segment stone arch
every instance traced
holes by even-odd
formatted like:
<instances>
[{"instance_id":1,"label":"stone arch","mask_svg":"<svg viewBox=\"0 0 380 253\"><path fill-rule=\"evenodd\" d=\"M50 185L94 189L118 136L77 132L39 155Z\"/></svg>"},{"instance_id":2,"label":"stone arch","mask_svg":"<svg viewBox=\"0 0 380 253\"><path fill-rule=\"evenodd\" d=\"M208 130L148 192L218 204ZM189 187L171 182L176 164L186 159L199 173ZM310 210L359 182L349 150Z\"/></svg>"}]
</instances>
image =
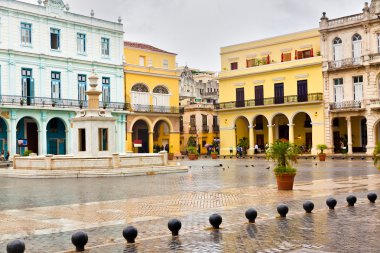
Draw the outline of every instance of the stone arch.
<instances>
[{"instance_id":1,"label":"stone arch","mask_svg":"<svg viewBox=\"0 0 380 253\"><path fill-rule=\"evenodd\" d=\"M56 116L48 118L46 122L47 122L46 126L47 128L47 126L51 120L56 119L57 119L61 120L64 125L66 130L68 129L69 125L63 118Z\"/></svg>"},{"instance_id":2,"label":"stone arch","mask_svg":"<svg viewBox=\"0 0 380 253\"><path fill-rule=\"evenodd\" d=\"M153 90L153 93L158 94L165 94L169 95L170 94L170 90L168 89L166 85L164 85L160 84L160 85L155 86Z\"/></svg>"},{"instance_id":3,"label":"stone arch","mask_svg":"<svg viewBox=\"0 0 380 253\"><path fill-rule=\"evenodd\" d=\"M17 121L16 126L20 123L21 120L25 118L29 118L33 120L36 124L37 126L37 130L39 131L41 130L41 126L40 121L35 118L35 117L27 115L25 115L20 117L19 117Z\"/></svg>"},{"instance_id":4,"label":"stone arch","mask_svg":"<svg viewBox=\"0 0 380 253\"><path fill-rule=\"evenodd\" d=\"M268 123L272 125L273 125L273 120L274 120L276 116L282 115L286 117L290 125L291 120L290 122L288 115L287 115L283 113L279 112L277 113L276 113L272 115L270 116L272 117L269 117Z\"/></svg>"},{"instance_id":5,"label":"stone arch","mask_svg":"<svg viewBox=\"0 0 380 253\"><path fill-rule=\"evenodd\" d=\"M304 113L310 117L310 119L312 119L311 115L305 111L298 111L294 113L290 116L290 120L291 119L290 121L288 117L289 123L289 124L293 124L294 122L295 117L299 114L302 113Z\"/></svg>"},{"instance_id":6,"label":"stone arch","mask_svg":"<svg viewBox=\"0 0 380 253\"><path fill-rule=\"evenodd\" d=\"M241 115L237 116L236 116L233 121L234 127L236 123L236 122L239 118L243 118L247 120L249 124L251 124L250 120L245 116Z\"/></svg>"},{"instance_id":7,"label":"stone arch","mask_svg":"<svg viewBox=\"0 0 380 253\"><path fill-rule=\"evenodd\" d=\"M47 121L46 128L46 151L48 154L59 155L63 155L67 154L67 144L68 146L67 137L67 125L64 119L63 119L59 117L52 117Z\"/></svg>"},{"instance_id":8,"label":"stone arch","mask_svg":"<svg viewBox=\"0 0 380 253\"><path fill-rule=\"evenodd\" d=\"M140 83L136 83L131 87L131 91L138 92L149 92L149 86L147 84L139 82Z\"/></svg>"},{"instance_id":9,"label":"stone arch","mask_svg":"<svg viewBox=\"0 0 380 253\"><path fill-rule=\"evenodd\" d=\"M174 132L174 128L172 123L168 118L162 117L158 117L160 118L155 119L152 125L153 126L153 130L154 128L159 121L163 121L167 123L169 127L169 131L172 132Z\"/></svg>"},{"instance_id":10,"label":"stone arch","mask_svg":"<svg viewBox=\"0 0 380 253\"><path fill-rule=\"evenodd\" d=\"M335 37L333 41L333 45L343 44L342 43L342 39L339 37Z\"/></svg>"},{"instance_id":11,"label":"stone arch","mask_svg":"<svg viewBox=\"0 0 380 253\"><path fill-rule=\"evenodd\" d=\"M254 123L255 121L257 118L257 117L261 116L265 118L263 119L266 119L268 122L269 124L269 120L267 116L263 114L256 114L258 115L254 115L252 118L252 121L251 121L253 125L253 121Z\"/></svg>"},{"instance_id":12,"label":"stone arch","mask_svg":"<svg viewBox=\"0 0 380 253\"><path fill-rule=\"evenodd\" d=\"M144 121L147 125L149 129L149 132L153 132L153 125L149 118L148 118L144 116L140 116L138 117L134 118L130 125L129 130L129 132L133 132L133 127L137 121L141 120Z\"/></svg>"},{"instance_id":13,"label":"stone arch","mask_svg":"<svg viewBox=\"0 0 380 253\"><path fill-rule=\"evenodd\" d=\"M362 36L360 34L356 33L352 36L352 41L362 41Z\"/></svg>"}]
</instances>

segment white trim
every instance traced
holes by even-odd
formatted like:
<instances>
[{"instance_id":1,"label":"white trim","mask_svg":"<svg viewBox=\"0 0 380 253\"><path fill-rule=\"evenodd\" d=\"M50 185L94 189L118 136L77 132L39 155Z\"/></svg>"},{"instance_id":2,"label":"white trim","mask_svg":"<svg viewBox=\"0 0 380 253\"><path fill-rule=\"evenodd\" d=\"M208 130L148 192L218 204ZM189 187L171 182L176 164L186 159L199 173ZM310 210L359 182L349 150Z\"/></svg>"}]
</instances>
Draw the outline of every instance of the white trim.
<instances>
[{"instance_id":1,"label":"white trim","mask_svg":"<svg viewBox=\"0 0 380 253\"><path fill-rule=\"evenodd\" d=\"M227 60L231 61L235 61L239 60L239 57L232 57Z\"/></svg>"},{"instance_id":2,"label":"white trim","mask_svg":"<svg viewBox=\"0 0 380 253\"><path fill-rule=\"evenodd\" d=\"M287 78L283 77L279 77L271 79L275 82L278 81L283 81Z\"/></svg>"},{"instance_id":3,"label":"white trim","mask_svg":"<svg viewBox=\"0 0 380 253\"><path fill-rule=\"evenodd\" d=\"M293 51L293 48L284 48L279 50L284 53L285 52L289 52Z\"/></svg>"},{"instance_id":4,"label":"white trim","mask_svg":"<svg viewBox=\"0 0 380 253\"><path fill-rule=\"evenodd\" d=\"M270 55L271 53L271 51L265 51L260 53L262 57L263 56Z\"/></svg>"},{"instance_id":5,"label":"white trim","mask_svg":"<svg viewBox=\"0 0 380 253\"><path fill-rule=\"evenodd\" d=\"M245 86L245 82L241 82L239 83L235 83L232 85L237 86Z\"/></svg>"},{"instance_id":6,"label":"white trim","mask_svg":"<svg viewBox=\"0 0 380 253\"><path fill-rule=\"evenodd\" d=\"M250 54L246 56L247 60L252 59L253 59L258 55L256 54Z\"/></svg>"},{"instance_id":7,"label":"white trim","mask_svg":"<svg viewBox=\"0 0 380 253\"><path fill-rule=\"evenodd\" d=\"M253 84L260 84L265 83L265 80L257 80L253 81Z\"/></svg>"},{"instance_id":8,"label":"white trim","mask_svg":"<svg viewBox=\"0 0 380 253\"><path fill-rule=\"evenodd\" d=\"M295 75L296 80L297 79L302 79L310 77L309 76L309 74L305 73L307 74L299 74Z\"/></svg>"},{"instance_id":9,"label":"white trim","mask_svg":"<svg viewBox=\"0 0 380 253\"><path fill-rule=\"evenodd\" d=\"M311 48L314 46L311 44L304 44L306 45L302 45L298 48L303 49Z\"/></svg>"}]
</instances>

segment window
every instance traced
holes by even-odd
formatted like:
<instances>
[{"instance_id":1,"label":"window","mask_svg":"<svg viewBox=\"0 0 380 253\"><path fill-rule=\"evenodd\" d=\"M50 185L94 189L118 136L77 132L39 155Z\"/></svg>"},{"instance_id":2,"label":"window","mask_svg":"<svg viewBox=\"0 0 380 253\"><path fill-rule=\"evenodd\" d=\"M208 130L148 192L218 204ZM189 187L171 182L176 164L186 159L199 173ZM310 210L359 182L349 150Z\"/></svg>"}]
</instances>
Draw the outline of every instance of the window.
<instances>
[{"instance_id":1,"label":"window","mask_svg":"<svg viewBox=\"0 0 380 253\"><path fill-rule=\"evenodd\" d=\"M343 102L344 96L343 79L344 78L336 78L338 79L334 79L334 93L335 97L334 98L336 103L338 103L338 105Z\"/></svg>"},{"instance_id":2,"label":"window","mask_svg":"<svg viewBox=\"0 0 380 253\"><path fill-rule=\"evenodd\" d=\"M78 151L82 152L85 151L86 151L86 130L82 128L80 129L78 129Z\"/></svg>"},{"instance_id":3,"label":"window","mask_svg":"<svg viewBox=\"0 0 380 253\"><path fill-rule=\"evenodd\" d=\"M60 72L51 72L51 98L61 99L60 98L61 96L60 91L61 81L60 76Z\"/></svg>"},{"instance_id":4,"label":"window","mask_svg":"<svg viewBox=\"0 0 380 253\"><path fill-rule=\"evenodd\" d=\"M268 56L262 57L261 61L262 65L270 64L270 59L269 54Z\"/></svg>"},{"instance_id":5,"label":"window","mask_svg":"<svg viewBox=\"0 0 380 253\"><path fill-rule=\"evenodd\" d=\"M86 34L78 33L77 34L77 52L80 54L85 54L86 52Z\"/></svg>"},{"instance_id":6,"label":"window","mask_svg":"<svg viewBox=\"0 0 380 253\"><path fill-rule=\"evenodd\" d=\"M354 101L362 101L363 97L363 76L355 76L353 77L354 91Z\"/></svg>"},{"instance_id":7,"label":"window","mask_svg":"<svg viewBox=\"0 0 380 253\"><path fill-rule=\"evenodd\" d=\"M360 63L360 59L362 54L362 38L359 34L355 34L352 38L352 56L354 59L354 63Z\"/></svg>"},{"instance_id":8,"label":"window","mask_svg":"<svg viewBox=\"0 0 380 253\"><path fill-rule=\"evenodd\" d=\"M26 23L21 23L21 44L24 45L31 45L32 43L32 24Z\"/></svg>"},{"instance_id":9,"label":"window","mask_svg":"<svg viewBox=\"0 0 380 253\"><path fill-rule=\"evenodd\" d=\"M338 79L334 79L334 85L343 85L343 78L336 78Z\"/></svg>"},{"instance_id":10,"label":"window","mask_svg":"<svg viewBox=\"0 0 380 253\"><path fill-rule=\"evenodd\" d=\"M247 68L253 67L258 65L257 62L257 60L255 59L247 59L246 62Z\"/></svg>"},{"instance_id":11,"label":"window","mask_svg":"<svg viewBox=\"0 0 380 253\"><path fill-rule=\"evenodd\" d=\"M102 56L104 56L109 57L110 55L110 40L107 38L101 38L101 52Z\"/></svg>"},{"instance_id":12,"label":"window","mask_svg":"<svg viewBox=\"0 0 380 253\"><path fill-rule=\"evenodd\" d=\"M55 50L59 50L60 48L60 31L59 29L51 28L50 29L50 39L51 49Z\"/></svg>"},{"instance_id":13,"label":"window","mask_svg":"<svg viewBox=\"0 0 380 253\"><path fill-rule=\"evenodd\" d=\"M140 56L139 59L139 65L141 66L145 66L145 57L144 56Z\"/></svg>"},{"instance_id":14,"label":"window","mask_svg":"<svg viewBox=\"0 0 380 253\"><path fill-rule=\"evenodd\" d=\"M288 53L283 53L282 56L282 62L292 61L291 60L291 53L290 52Z\"/></svg>"},{"instance_id":15,"label":"window","mask_svg":"<svg viewBox=\"0 0 380 253\"><path fill-rule=\"evenodd\" d=\"M298 60L299 59L303 59L313 57L313 51L311 48L310 50L298 51L296 56Z\"/></svg>"},{"instance_id":16,"label":"window","mask_svg":"<svg viewBox=\"0 0 380 253\"><path fill-rule=\"evenodd\" d=\"M106 128L99 128L98 131L98 135L99 151L108 151L108 129Z\"/></svg>"},{"instance_id":17,"label":"window","mask_svg":"<svg viewBox=\"0 0 380 253\"><path fill-rule=\"evenodd\" d=\"M230 68L231 70L235 70L238 69L238 62L233 62L231 63L230 64Z\"/></svg>"},{"instance_id":18,"label":"window","mask_svg":"<svg viewBox=\"0 0 380 253\"><path fill-rule=\"evenodd\" d=\"M202 115L202 125L207 125L207 115Z\"/></svg>"},{"instance_id":19,"label":"window","mask_svg":"<svg viewBox=\"0 0 380 253\"><path fill-rule=\"evenodd\" d=\"M79 74L78 77L78 99L79 101L83 101L86 100L86 75Z\"/></svg>"},{"instance_id":20,"label":"window","mask_svg":"<svg viewBox=\"0 0 380 253\"><path fill-rule=\"evenodd\" d=\"M168 67L168 61L169 60L165 59L163 61L163 67L164 69L168 69L169 65Z\"/></svg>"},{"instance_id":21,"label":"window","mask_svg":"<svg viewBox=\"0 0 380 253\"><path fill-rule=\"evenodd\" d=\"M196 120L195 115L191 115L190 118L190 125L191 127L195 127L196 125Z\"/></svg>"},{"instance_id":22,"label":"window","mask_svg":"<svg viewBox=\"0 0 380 253\"><path fill-rule=\"evenodd\" d=\"M102 101L105 102L109 103L110 101L110 78L107 77L103 77L102 80Z\"/></svg>"}]
</instances>

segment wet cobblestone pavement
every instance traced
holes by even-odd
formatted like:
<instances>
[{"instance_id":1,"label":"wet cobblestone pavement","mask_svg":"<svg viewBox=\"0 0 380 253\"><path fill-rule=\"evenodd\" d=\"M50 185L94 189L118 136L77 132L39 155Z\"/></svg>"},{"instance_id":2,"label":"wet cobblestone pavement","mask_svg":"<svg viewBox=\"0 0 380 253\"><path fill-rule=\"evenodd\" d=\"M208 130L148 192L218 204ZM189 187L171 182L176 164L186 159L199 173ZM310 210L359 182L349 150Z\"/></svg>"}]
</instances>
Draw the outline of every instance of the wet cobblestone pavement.
<instances>
[{"instance_id":1,"label":"wet cobblestone pavement","mask_svg":"<svg viewBox=\"0 0 380 253\"><path fill-rule=\"evenodd\" d=\"M266 169L270 164L265 161L220 161L200 161L188 163L192 167L189 173L140 177L103 179L23 180L6 178L1 179L0 226L0 252L5 252L6 243L17 238L25 240L27 252L66 252L73 249L70 239L73 232L83 230L89 234L88 253L107 252L291 252L380 252L380 243L376 236L380 231L380 210L377 204L369 204L366 195L370 190L380 193L380 175L370 162L356 161L346 161L319 163L312 161L300 162L297 176L295 190L291 192L280 192L276 191L273 172ZM128 225L133 225L140 231L135 245L126 245L121 230ZM172 218L178 218L183 223L179 238L172 238L167 227L167 221ZM221 231L209 230L208 217L215 212L222 215L223 222ZM244 215L245 210L251 206L258 210L259 216L255 225L247 224ZM277 218L276 208L279 203L285 203L291 208L287 219ZM325 201L330 195L338 199L338 208L334 211L328 211ZM312 200L316 206L313 214L305 214L301 204L306 200ZM345 197L353 192L358 198L358 203L354 208L346 207ZM221 163L223 167L214 167Z\"/></svg>"}]
</instances>

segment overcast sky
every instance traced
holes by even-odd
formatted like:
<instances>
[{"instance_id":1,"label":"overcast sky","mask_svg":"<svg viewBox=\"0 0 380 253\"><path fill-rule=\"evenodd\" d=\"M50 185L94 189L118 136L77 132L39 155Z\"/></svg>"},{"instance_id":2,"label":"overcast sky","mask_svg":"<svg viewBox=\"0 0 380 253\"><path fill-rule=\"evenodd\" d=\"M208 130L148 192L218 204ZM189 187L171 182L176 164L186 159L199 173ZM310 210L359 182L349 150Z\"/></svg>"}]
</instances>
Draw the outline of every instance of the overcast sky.
<instances>
[{"instance_id":1,"label":"overcast sky","mask_svg":"<svg viewBox=\"0 0 380 253\"><path fill-rule=\"evenodd\" d=\"M126 40L146 43L171 52L178 53L177 60L179 67L186 64L190 67L205 70L220 70L220 60L219 51L220 47L274 36L318 27L318 23L323 11L326 11L329 18L344 16L361 12L365 1L356 0L214 0L63 0L69 4L71 12L89 15L91 10L94 9L96 17L116 21L120 15L123 21ZM31 3L37 3L37 0L22 0Z\"/></svg>"}]
</instances>

